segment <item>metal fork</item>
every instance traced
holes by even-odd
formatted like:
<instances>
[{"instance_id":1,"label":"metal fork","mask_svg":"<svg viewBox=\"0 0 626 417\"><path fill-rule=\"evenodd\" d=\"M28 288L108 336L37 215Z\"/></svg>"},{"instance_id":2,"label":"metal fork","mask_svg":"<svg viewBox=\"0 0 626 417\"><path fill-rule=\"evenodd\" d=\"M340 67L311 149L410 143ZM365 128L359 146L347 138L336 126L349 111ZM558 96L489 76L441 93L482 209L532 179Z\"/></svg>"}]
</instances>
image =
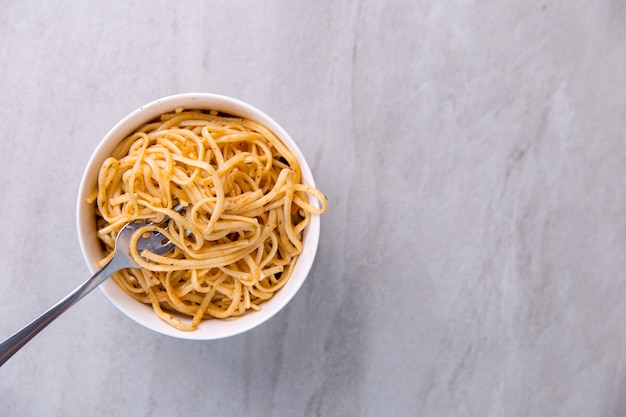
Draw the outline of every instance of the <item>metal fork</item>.
<instances>
[{"instance_id":1,"label":"metal fork","mask_svg":"<svg viewBox=\"0 0 626 417\"><path fill-rule=\"evenodd\" d=\"M138 230L150 224L142 219L127 224L119 231L115 244L115 254L109 262L89 279L44 313L0 344L0 367L22 347L54 320L103 282L114 273L122 269L139 267L130 254L130 240ZM137 242L137 249L140 254L145 250L152 252L159 255L164 255L174 248L174 244L168 240L164 234L155 231L151 231L140 236ZM169 219L166 217L160 224L164 223ZM173 209L179 211L180 205Z\"/></svg>"}]
</instances>

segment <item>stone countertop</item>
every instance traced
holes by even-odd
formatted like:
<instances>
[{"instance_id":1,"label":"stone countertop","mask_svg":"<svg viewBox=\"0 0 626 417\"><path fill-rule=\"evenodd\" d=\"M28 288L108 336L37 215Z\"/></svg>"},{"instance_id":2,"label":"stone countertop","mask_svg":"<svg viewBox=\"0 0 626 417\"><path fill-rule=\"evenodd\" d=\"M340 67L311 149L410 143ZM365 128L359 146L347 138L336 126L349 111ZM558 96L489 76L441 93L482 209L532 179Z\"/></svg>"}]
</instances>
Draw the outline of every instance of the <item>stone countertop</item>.
<instances>
[{"instance_id":1,"label":"stone countertop","mask_svg":"<svg viewBox=\"0 0 626 417\"><path fill-rule=\"evenodd\" d=\"M67 312L0 368L0 416L158 416L183 415L292 416L626 416L626 163L626 5L618 1L442 1L201 2L25 2L7 2L0 16L0 166L3 174L0 183L0 338L6 338L90 276L77 242L75 203L80 178L89 156L105 133L130 111L154 99L181 92L213 92L233 96L257 106L281 123L298 143L331 205L323 217L319 251L309 279L287 308L261 327L233 338L209 342L184 341L155 334L126 318L98 290Z\"/></svg>"}]
</instances>

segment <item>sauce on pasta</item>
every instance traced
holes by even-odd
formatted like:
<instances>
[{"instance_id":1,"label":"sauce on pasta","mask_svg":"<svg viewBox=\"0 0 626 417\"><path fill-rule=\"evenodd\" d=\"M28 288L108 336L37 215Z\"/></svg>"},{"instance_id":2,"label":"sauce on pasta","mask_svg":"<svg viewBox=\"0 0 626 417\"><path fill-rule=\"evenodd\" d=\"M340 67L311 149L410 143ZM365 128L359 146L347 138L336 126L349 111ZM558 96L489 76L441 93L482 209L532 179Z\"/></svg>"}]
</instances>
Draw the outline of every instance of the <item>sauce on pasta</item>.
<instances>
[{"instance_id":1,"label":"sauce on pasta","mask_svg":"<svg viewBox=\"0 0 626 417\"><path fill-rule=\"evenodd\" d=\"M299 162L286 146L267 128L250 120L209 112L178 108L175 112L164 114L157 120L146 124L122 141L100 167L97 190L89 197L95 201L98 235L109 255L100 262L105 264L112 255L117 234L125 223L139 219L148 219L163 224L155 227L177 245L170 253L160 256L147 252L140 254L135 249L132 255L141 268L118 271L112 278L123 291L143 303L149 304L160 318L180 330L193 331L203 319L235 317L257 309L287 282L302 248L302 234L312 216L324 212L327 206L326 197L317 189L302 183ZM173 207L180 203L185 207L183 212L174 211ZM187 316L190 320L180 320L179 315Z\"/></svg>"}]
</instances>

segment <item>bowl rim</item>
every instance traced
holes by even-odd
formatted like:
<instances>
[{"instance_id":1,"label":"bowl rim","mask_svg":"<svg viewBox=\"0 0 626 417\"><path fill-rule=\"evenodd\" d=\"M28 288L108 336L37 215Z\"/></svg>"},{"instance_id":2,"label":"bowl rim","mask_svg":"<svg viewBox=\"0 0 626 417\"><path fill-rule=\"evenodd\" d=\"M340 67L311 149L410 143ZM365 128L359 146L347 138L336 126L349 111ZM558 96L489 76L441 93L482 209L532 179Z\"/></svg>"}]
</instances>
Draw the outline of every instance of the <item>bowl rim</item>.
<instances>
[{"instance_id":1,"label":"bowl rim","mask_svg":"<svg viewBox=\"0 0 626 417\"><path fill-rule=\"evenodd\" d=\"M102 138L90 156L83 172L78 190L76 205L76 224L80 249L87 266L92 274L97 271L96 261L103 257L96 233L93 205L86 202L86 197L97 185L97 174L104 159L110 155L116 145L141 125L181 106L187 109L215 110L256 121L268 128L291 150L300 163L302 182L315 187L314 179L310 168L304 156L294 140L274 119L256 107L239 99L219 94L209 93L183 93L163 97L152 101L132 111L113 126ZM161 334L177 338L191 340L216 340L241 334L257 327L273 317L289 303L302 286L310 271L318 248L320 227L320 215L312 215L309 223L303 233L303 251L299 257L289 280L271 299L261 304L261 310L250 312L236 318L204 320L196 330L190 332L178 330L157 317L151 306L143 304L124 293L112 280L108 279L100 285L100 289L111 302L124 314L140 325ZM313 197L309 195L310 203L317 204Z\"/></svg>"}]
</instances>

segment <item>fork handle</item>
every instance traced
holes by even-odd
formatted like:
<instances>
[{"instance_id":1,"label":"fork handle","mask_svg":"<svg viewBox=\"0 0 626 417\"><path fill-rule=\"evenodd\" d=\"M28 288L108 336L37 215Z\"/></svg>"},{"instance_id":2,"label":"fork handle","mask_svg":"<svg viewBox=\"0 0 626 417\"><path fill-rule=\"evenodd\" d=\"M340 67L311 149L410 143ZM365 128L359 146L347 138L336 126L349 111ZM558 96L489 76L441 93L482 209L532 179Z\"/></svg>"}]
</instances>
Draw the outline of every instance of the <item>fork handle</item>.
<instances>
[{"instance_id":1,"label":"fork handle","mask_svg":"<svg viewBox=\"0 0 626 417\"><path fill-rule=\"evenodd\" d=\"M53 321L95 288L115 272L122 268L115 262L111 261L107 265L97 272L90 278L60 301L20 330L15 333L0 344L0 367L29 341Z\"/></svg>"}]
</instances>

